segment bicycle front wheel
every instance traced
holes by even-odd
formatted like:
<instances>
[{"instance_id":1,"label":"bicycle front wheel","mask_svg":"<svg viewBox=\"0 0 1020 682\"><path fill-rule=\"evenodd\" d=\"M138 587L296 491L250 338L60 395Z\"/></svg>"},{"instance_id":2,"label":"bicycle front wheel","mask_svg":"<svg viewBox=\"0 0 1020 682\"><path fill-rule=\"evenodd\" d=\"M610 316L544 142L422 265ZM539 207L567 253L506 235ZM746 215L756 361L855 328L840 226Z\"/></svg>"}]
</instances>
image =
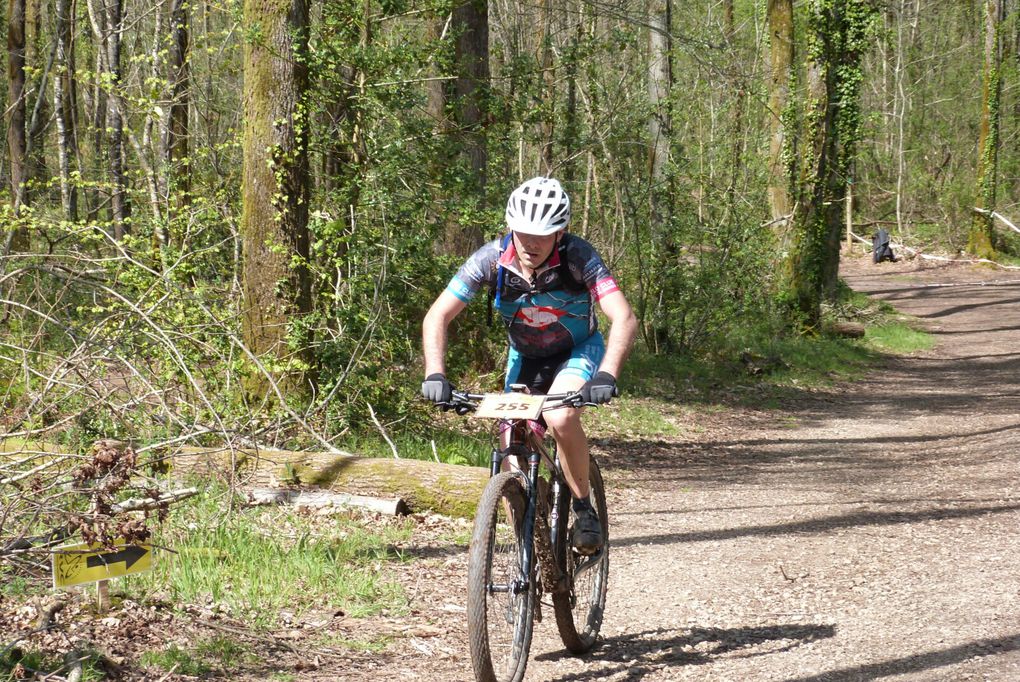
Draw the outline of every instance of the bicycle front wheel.
<instances>
[{"instance_id":1,"label":"bicycle front wheel","mask_svg":"<svg viewBox=\"0 0 1020 682\"><path fill-rule=\"evenodd\" d=\"M470 651L476 678L479 682L519 682L523 679L532 637L535 584L521 572L525 540L522 530L526 501L523 483L519 474L504 471L489 480L478 506L469 553L467 614Z\"/></svg>"},{"instance_id":2,"label":"bicycle front wheel","mask_svg":"<svg viewBox=\"0 0 1020 682\"><path fill-rule=\"evenodd\" d=\"M602 624L607 592L609 565L609 535L607 506L603 481L596 460L591 458L589 471L590 498L601 524L604 542L603 548L600 553L592 557L581 555L572 549L569 537L568 525L572 516L568 504L564 503L563 513L559 514L556 552L557 560L564 571L569 590L553 594L553 604L558 630L565 647L573 654L584 654L594 646Z\"/></svg>"}]
</instances>

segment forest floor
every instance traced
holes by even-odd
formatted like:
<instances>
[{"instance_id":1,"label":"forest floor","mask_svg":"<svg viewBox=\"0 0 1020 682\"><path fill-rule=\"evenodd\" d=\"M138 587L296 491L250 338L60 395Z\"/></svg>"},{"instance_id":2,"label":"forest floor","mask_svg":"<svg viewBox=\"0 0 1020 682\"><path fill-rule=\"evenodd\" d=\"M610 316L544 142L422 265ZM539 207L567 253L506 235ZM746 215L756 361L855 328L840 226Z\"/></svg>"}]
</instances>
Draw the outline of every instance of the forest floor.
<instances>
[{"instance_id":1,"label":"forest floor","mask_svg":"<svg viewBox=\"0 0 1020 682\"><path fill-rule=\"evenodd\" d=\"M564 653L549 608L536 630L526 679L538 681L599 680L664 680L830 682L865 680L1020 680L1020 274L958 265L929 266L917 261L875 265L859 259L844 265L842 276L854 289L866 292L917 318L938 339L935 349L905 357L889 357L860 380L826 388L787 392L778 408L735 407L674 418L680 435L667 438L602 437L593 444L607 480L611 527L611 574L602 642L580 659ZM220 679L461 681L472 679L465 632L466 523L426 516L403 551L413 559L392 567L408 598L407 613L354 620L327 614L333 644L309 646L316 625L250 639L247 651ZM214 614L129 605L116 614L118 628L142 649L202 633L244 632ZM128 665L127 679L182 680L210 676L140 670Z\"/></svg>"}]
</instances>

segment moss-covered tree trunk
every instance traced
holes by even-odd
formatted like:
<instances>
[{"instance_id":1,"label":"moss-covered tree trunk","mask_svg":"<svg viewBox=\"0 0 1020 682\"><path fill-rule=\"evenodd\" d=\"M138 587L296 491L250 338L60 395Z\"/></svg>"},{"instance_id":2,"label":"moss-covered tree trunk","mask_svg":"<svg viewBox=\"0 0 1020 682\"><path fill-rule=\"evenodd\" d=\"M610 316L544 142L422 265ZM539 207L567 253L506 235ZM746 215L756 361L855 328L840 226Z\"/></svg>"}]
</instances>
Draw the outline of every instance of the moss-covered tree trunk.
<instances>
[{"instance_id":1,"label":"moss-covered tree trunk","mask_svg":"<svg viewBox=\"0 0 1020 682\"><path fill-rule=\"evenodd\" d=\"M846 181L855 156L860 130L859 94L862 81L861 64L863 53L868 45L876 10L868 0L810 0L806 18L808 54L804 113L796 180L791 245L786 265L787 295L792 311L802 325L811 329L819 323L822 301L836 290L841 240L844 227L843 203L845 199Z\"/></svg>"},{"instance_id":2,"label":"moss-covered tree trunk","mask_svg":"<svg viewBox=\"0 0 1020 682\"><path fill-rule=\"evenodd\" d=\"M770 47L769 114L770 136L769 155L768 196L773 224L782 244L788 231L788 222L785 218L790 215L792 208L790 193L791 182L790 160L795 151L791 148L794 141L788 133L789 116L795 52L793 0L768 0L768 16Z\"/></svg>"},{"instance_id":3,"label":"moss-covered tree trunk","mask_svg":"<svg viewBox=\"0 0 1020 682\"><path fill-rule=\"evenodd\" d=\"M985 0L985 31L981 121L979 130L977 174L975 206L980 210L975 212L968 238L968 251L980 257L989 258L995 254L993 218L991 214L996 207L1000 120L1002 48L1001 29L1004 17L1004 0Z\"/></svg>"},{"instance_id":4,"label":"moss-covered tree trunk","mask_svg":"<svg viewBox=\"0 0 1020 682\"><path fill-rule=\"evenodd\" d=\"M244 24L250 28L245 48L243 100L244 129L241 232L243 243L243 335L248 346L270 370L284 393L305 390L310 368L307 339L289 339L290 326L311 310L310 281L307 262L309 256L307 122L304 100L308 86L307 58L309 9L306 0L244 0ZM264 375L256 372L247 389L256 396L266 395L270 388Z\"/></svg>"}]
</instances>

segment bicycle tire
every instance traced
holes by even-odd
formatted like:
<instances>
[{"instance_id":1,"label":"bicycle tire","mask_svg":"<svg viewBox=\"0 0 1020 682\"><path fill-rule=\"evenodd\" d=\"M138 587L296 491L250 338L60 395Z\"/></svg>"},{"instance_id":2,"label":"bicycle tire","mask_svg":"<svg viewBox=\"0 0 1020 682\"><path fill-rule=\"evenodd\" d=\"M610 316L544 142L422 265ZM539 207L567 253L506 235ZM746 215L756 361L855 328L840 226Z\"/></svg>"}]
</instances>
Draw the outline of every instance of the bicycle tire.
<instances>
[{"instance_id":1,"label":"bicycle tire","mask_svg":"<svg viewBox=\"0 0 1020 682\"><path fill-rule=\"evenodd\" d=\"M505 589L521 577L523 541L521 525L526 504L526 497L520 473L502 472L489 480L478 505L469 553L467 611L470 654L476 678L479 682L519 682L523 680L533 633L535 580L528 580L528 590L515 595L510 591L492 590L493 585Z\"/></svg>"},{"instance_id":2,"label":"bicycle tire","mask_svg":"<svg viewBox=\"0 0 1020 682\"><path fill-rule=\"evenodd\" d=\"M601 558L575 581L573 576L575 569L587 559L572 550L569 535L570 513L568 504L564 504L563 513L559 514L556 553L556 559L565 574L568 587L566 591L553 595L553 604L558 631L565 647L573 654L587 653L595 644L602 624L607 594L609 565L609 535L607 506L603 481L596 459L591 458L589 470L589 481L592 503L596 510L602 527L604 546Z\"/></svg>"}]
</instances>

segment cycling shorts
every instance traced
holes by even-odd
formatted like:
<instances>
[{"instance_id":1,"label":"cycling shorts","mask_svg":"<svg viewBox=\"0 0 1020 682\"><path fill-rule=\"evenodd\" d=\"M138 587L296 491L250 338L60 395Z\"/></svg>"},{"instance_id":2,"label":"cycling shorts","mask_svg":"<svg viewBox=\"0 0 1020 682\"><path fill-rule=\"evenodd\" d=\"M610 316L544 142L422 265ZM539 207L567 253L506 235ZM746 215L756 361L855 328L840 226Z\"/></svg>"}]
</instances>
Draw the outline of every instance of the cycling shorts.
<instances>
[{"instance_id":1,"label":"cycling shorts","mask_svg":"<svg viewBox=\"0 0 1020 682\"><path fill-rule=\"evenodd\" d=\"M605 352L605 346L601 333L596 332L579 345L548 357L538 358L521 356L512 346L509 350L504 391L508 391L511 384L525 384L533 394L547 394L557 376L564 374L578 376L586 382L591 380L597 371Z\"/></svg>"}]
</instances>

